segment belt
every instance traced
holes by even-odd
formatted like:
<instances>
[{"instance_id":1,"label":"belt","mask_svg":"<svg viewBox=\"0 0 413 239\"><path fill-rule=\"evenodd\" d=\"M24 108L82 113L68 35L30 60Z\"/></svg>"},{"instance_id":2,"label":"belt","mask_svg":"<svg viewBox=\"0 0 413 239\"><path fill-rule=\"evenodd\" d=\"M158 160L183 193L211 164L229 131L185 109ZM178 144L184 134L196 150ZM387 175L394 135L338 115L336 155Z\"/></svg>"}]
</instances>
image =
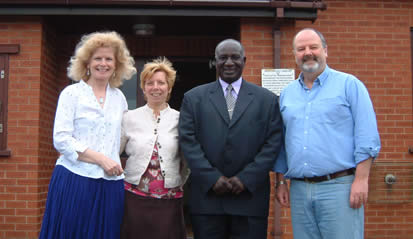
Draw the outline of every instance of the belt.
<instances>
[{"instance_id":1,"label":"belt","mask_svg":"<svg viewBox=\"0 0 413 239\"><path fill-rule=\"evenodd\" d=\"M345 176L352 175L355 173L355 168L352 168L341 171L339 171L335 173L329 174L322 176L317 176L306 178L308 177L300 178L292 178L293 180L297 180L304 181L310 183L317 183L333 179Z\"/></svg>"}]
</instances>

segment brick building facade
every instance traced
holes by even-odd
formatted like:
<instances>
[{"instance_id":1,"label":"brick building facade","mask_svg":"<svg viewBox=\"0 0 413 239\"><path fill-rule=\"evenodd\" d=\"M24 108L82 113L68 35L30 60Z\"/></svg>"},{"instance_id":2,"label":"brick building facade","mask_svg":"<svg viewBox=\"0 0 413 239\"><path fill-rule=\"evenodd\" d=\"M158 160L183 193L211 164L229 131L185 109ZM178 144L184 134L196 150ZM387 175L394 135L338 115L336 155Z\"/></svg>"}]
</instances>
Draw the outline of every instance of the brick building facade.
<instances>
[{"instance_id":1,"label":"brick building facade","mask_svg":"<svg viewBox=\"0 0 413 239\"><path fill-rule=\"evenodd\" d=\"M235 19L239 27L230 37L239 38L246 48L247 62L243 75L248 81L261 85L261 68L272 68L279 63L279 68L296 68L292 52L292 38L297 31L305 27L314 27L325 35L328 46L328 63L330 67L353 74L359 78L368 88L376 111L382 144L382 150L371 171L369 201L366 207L365 228L365 238L413 238L413 79L412 75L413 31L413 2L409 0L323 0L328 9L317 12L317 17L314 21L295 19L260 17L239 17ZM53 123L58 94L69 82L66 76L67 63L80 36L66 33L45 16L4 16L0 17L0 60L5 62L5 80L0 78L0 90L2 97L7 96L7 105L1 106L6 118L6 149L0 150L0 223L0 238L37 238L44 210L48 185L57 156L52 144ZM293 238L289 210L278 208L272 198L267 238ZM213 48L222 35L202 44L204 37L194 37L193 42L199 42L197 56L204 55L213 56ZM145 39L137 40L124 34L131 52L144 52ZM158 51L145 54L150 57L157 54L181 56L163 43ZM398 180L390 186L383 181L386 174L394 174ZM174 49L179 49L179 45L184 39L179 37ZM226 18L221 18L216 24L225 24ZM163 36L164 42L171 42L172 38ZM201 48L208 51L201 53Z\"/></svg>"}]
</instances>

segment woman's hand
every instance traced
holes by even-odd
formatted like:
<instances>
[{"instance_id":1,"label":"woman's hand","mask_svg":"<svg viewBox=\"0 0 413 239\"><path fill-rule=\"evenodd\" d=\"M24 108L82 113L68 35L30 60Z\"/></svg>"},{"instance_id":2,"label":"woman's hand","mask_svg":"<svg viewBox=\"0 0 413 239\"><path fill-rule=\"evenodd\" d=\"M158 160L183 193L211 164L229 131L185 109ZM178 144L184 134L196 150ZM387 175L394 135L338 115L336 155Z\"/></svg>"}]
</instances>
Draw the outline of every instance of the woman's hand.
<instances>
[{"instance_id":1,"label":"woman's hand","mask_svg":"<svg viewBox=\"0 0 413 239\"><path fill-rule=\"evenodd\" d=\"M79 160L83 160L82 161L96 164L103 168L106 174L110 176L120 176L123 172L121 165L115 162L108 157L103 154L99 152L94 151L90 149L86 149L83 153L79 153Z\"/></svg>"},{"instance_id":2,"label":"woman's hand","mask_svg":"<svg viewBox=\"0 0 413 239\"><path fill-rule=\"evenodd\" d=\"M106 173L107 174L111 176L116 176L114 175L120 176L123 172L121 165L120 165L109 158L102 154L100 166L103 168Z\"/></svg>"}]
</instances>

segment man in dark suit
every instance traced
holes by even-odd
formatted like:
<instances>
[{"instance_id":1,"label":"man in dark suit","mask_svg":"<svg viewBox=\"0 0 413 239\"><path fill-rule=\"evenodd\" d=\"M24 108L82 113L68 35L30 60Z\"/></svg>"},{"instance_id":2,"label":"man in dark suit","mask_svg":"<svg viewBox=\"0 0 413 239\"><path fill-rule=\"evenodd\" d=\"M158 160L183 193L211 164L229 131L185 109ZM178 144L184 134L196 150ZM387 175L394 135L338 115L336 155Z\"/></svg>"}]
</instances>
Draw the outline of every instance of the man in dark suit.
<instances>
[{"instance_id":1,"label":"man in dark suit","mask_svg":"<svg viewBox=\"0 0 413 239\"><path fill-rule=\"evenodd\" d=\"M228 39L218 43L215 53L218 81L199 86L185 93L180 114L179 128L180 146L191 170L190 199L190 211L195 239L225 239L230 238L266 239L270 188L269 173L278 154L281 142L282 122L279 110L277 96L269 91L246 81L241 76L246 60L243 47L239 41ZM227 90L228 85L232 87Z\"/></svg>"}]
</instances>

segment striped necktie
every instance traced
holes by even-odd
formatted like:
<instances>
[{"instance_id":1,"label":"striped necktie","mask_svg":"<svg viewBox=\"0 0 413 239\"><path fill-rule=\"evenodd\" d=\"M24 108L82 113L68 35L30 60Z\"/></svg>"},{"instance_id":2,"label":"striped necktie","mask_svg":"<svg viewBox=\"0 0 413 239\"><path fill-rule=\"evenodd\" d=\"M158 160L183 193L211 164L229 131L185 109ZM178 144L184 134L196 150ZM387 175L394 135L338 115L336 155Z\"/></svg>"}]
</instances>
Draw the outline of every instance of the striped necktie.
<instances>
[{"instance_id":1,"label":"striped necktie","mask_svg":"<svg viewBox=\"0 0 413 239\"><path fill-rule=\"evenodd\" d=\"M233 112L236 101L236 98L232 95L233 88L231 84L229 84L226 89L226 95L225 97L227 105L229 116L230 119L232 119Z\"/></svg>"}]
</instances>

